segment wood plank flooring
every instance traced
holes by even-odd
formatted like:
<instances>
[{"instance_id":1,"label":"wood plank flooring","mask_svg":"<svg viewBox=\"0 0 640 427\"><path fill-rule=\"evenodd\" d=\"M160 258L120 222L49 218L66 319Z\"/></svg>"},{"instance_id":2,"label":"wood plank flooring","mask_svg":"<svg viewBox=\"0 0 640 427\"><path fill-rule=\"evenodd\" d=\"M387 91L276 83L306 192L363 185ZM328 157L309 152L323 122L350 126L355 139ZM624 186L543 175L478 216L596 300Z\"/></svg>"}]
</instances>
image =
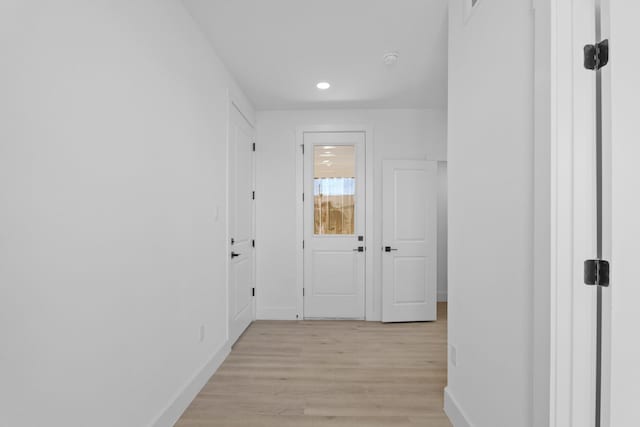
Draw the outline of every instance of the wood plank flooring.
<instances>
[{"instance_id":1,"label":"wood plank flooring","mask_svg":"<svg viewBox=\"0 0 640 427\"><path fill-rule=\"evenodd\" d=\"M439 303L439 322L427 323L385 324L373 322L345 321L303 321L295 322L255 321L236 344L228 358L200 393L177 423L177 427L319 427L452 427L443 411L443 389L446 383L446 303Z\"/></svg>"}]
</instances>

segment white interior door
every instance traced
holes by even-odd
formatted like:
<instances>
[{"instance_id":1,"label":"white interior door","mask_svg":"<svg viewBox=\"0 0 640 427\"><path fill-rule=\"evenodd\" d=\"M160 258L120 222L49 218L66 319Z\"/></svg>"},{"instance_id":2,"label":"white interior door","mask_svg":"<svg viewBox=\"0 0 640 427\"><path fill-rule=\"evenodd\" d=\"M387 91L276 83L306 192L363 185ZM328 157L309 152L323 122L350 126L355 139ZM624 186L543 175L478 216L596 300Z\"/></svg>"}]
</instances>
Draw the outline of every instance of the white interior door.
<instances>
[{"instance_id":1,"label":"white interior door","mask_svg":"<svg viewBox=\"0 0 640 427\"><path fill-rule=\"evenodd\" d=\"M304 318L363 319L365 315L365 213L365 134L361 132L304 133L304 235Z\"/></svg>"},{"instance_id":2,"label":"white interior door","mask_svg":"<svg viewBox=\"0 0 640 427\"><path fill-rule=\"evenodd\" d=\"M436 321L437 297L437 162L425 161L390 160L383 162L383 280L382 298L383 302L382 322Z\"/></svg>"},{"instance_id":3,"label":"white interior door","mask_svg":"<svg viewBox=\"0 0 640 427\"><path fill-rule=\"evenodd\" d=\"M609 0L604 2L603 38L610 39L611 51L610 63L603 70L605 126L604 144L605 160L604 170L605 182L604 201L605 207L604 246L603 257L611 262L611 286L603 290L604 346L605 352L603 362L604 385L603 396L603 427L635 426L640 424L638 417L638 402L640 378L640 340L637 335L640 324L640 284L638 278L638 257L640 253L640 203L638 187L640 183L640 169L637 164L640 157L640 144L638 134L638 101L640 97L640 82L638 78L640 59L636 52L639 37L638 20L640 13L640 2L632 1Z\"/></svg>"},{"instance_id":4,"label":"white interior door","mask_svg":"<svg viewBox=\"0 0 640 427\"><path fill-rule=\"evenodd\" d=\"M232 105L229 129L229 240L229 337L232 345L249 325L253 319L254 261L254 250L253 246L254 226L254 161L253 157L254 131L252 127L236 108Z\"/></svg>"}]
</instances>

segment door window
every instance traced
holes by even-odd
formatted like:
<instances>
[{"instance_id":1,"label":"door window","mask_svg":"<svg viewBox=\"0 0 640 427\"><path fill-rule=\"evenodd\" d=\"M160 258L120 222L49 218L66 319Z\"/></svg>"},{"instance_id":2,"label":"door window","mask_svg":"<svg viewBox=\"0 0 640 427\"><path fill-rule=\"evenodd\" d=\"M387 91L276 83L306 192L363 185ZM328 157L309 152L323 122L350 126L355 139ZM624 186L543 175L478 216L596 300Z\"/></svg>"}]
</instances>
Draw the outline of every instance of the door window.
<instances>
[{"instance_id":1,"label":"door window","mask_svg":"<svg viewBox=\"0 0 640 427\"><path fill-rule=\"evenodd\" d=\"M355 146L351 145L331 146L317 144L314 148L314 235L355 235L355 216L356 168L355 163L356 157Z\"/></svg>"}]
</instances>

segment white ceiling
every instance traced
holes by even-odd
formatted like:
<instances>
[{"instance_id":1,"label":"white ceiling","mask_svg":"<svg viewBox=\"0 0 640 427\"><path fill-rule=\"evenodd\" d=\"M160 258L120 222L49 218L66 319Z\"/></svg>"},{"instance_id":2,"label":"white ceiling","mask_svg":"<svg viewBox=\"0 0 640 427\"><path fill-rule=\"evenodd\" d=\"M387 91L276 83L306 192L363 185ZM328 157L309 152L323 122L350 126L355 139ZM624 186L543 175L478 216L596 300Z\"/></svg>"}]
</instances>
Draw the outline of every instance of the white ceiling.
<instances>
[{"instance_id":1,"label":"white ceiling","mask_svg":"<svg viewBox=\"0 0 640 427\"><path fill-rule=\"evenodd\" d=\"M311 108L437 108L446 106L447 82L447 0L182 0L211 41L218 54L258 109ZM399 51L399 64L391 68L381 61L386 51ZM333 87L323 92L316 89L316 82L329 81Z\"/></svg>"}]
</instances>

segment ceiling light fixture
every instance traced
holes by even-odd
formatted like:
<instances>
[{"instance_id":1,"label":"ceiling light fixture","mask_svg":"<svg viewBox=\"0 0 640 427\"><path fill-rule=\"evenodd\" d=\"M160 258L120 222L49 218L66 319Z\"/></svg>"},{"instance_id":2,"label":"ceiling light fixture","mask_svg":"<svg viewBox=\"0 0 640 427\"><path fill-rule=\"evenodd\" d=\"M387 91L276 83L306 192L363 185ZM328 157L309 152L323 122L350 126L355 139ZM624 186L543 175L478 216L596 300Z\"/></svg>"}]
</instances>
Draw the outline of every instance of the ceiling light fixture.
<instances>
[{"instance_id":1,"label":"ceiling light fixture","mask_svg":"<svg viewBox=\"0 0 640 427\"><path fill-rule=\"evenodd\" d=\"M326 90L330 88L331 87L330 83L326 82L320 82L316 85L318 89L322 90Z\"/></svg>"}]
</instances>

